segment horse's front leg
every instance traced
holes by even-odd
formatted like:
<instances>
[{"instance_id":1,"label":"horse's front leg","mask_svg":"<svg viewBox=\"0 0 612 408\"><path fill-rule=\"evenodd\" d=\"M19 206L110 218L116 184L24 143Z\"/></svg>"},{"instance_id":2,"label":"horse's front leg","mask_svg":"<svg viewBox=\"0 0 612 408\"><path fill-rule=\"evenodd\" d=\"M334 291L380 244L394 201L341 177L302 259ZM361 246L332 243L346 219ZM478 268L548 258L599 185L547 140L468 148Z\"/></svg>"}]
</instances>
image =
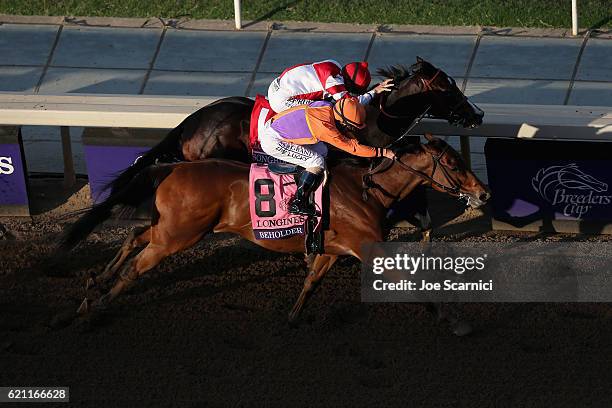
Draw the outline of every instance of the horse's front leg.
<instances>
[{"instance_id":1,"label":"horse's front leg","mask_svg":"<svg viewBox=\"0 0 612 408\"><path fill-rule=\"evenodd\" d=\"M288 317L289 323L294 323L297 319L306 301L310 296L316 286L337 260L337 255L317 255L309 266L309 271L304 283L303 289L302 290Z\"/></svg>"},{"instance_id":2,"label":"horse's front leg","mask_svg":"<svg viewBox=\"0 0 612 408\"><path fill-rule=\"evenodd\" d=\"M420 229L422 242L431 242L431 234L433 229L430 214L428 210L428 204L425 187L419 186L406 198L396 203L389 212L388 220L389 224L393 225L401 221L406 221Z\"/></svg>"}]
</instances>

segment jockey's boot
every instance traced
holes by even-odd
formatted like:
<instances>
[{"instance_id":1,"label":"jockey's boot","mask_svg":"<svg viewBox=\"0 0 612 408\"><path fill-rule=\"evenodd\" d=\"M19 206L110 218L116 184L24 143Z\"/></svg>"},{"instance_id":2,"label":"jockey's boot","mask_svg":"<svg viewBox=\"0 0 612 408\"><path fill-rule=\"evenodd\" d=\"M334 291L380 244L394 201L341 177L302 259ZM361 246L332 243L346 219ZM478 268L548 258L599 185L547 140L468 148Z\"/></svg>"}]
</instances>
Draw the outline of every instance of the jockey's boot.
<instances>
[{"instance_id":1,"label":"jockey's boot","mask_svg":"<svg viewBox=\"0 0 612 408\"><path fill-rule=\"evenodd\" d=\"M308 171L303 171L300 176L300 177L296 193L294 197L289 204L289 213L308 216L316 216L316 209L310 202L310 194L315 191L323 177L323 174L315 174Z\"/></svg>"}]
</instances>

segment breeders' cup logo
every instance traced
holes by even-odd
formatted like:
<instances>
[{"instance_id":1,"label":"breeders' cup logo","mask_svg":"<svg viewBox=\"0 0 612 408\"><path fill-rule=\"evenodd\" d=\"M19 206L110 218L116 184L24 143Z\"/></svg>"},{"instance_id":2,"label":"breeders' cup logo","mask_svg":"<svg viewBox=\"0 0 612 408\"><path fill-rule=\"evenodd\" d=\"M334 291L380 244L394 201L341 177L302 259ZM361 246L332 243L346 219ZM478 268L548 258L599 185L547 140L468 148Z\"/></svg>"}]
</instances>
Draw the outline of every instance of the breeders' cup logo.
<instances>
[{"instance_id":1,"label":"breeders' cup logo","mask_svg":"<svg viewBox=\"0 0 612 408\"><path fill-rule=\"evenodd\" d=\"M12 163L12 158L10 157L0 157L0 175L9 175L13 173L14 171L14 167Z\"/></svg>"},{"instance_id":2,"label":"breeders' cup logo","mask_svg":"<svg viewBox=\"0 0 612 408\"><path fill-rule=\"evenodd\" d=\"M612 195L603 195L597 193L604 193L608 191L608 184L598 180L592 176L585 173L579 169L577 164L573 163L563 166L552 166L540 169L532 180L532 186L541 196L544 199L560 209L565 216L579 218L585 215L590 210L596 206L605 205L609 205L612 201Z\"/></svg>"}]
</instances>

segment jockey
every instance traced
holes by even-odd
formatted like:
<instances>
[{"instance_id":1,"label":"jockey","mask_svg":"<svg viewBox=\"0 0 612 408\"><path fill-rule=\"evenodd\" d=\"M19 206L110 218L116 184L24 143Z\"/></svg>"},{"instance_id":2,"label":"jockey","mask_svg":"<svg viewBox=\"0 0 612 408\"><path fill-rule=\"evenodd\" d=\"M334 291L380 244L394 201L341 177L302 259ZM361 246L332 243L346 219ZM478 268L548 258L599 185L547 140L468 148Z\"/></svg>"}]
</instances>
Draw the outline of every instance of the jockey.
<instances>
[{"instance_id":1,"label":"jockey","mask_svg":"<svg viewBox=\"0 0 612 408\"><path fill-rule=\"evenodd\" d=\"M297 65L287 69L271 83L268 89L268 97L272 110L278 113L298 105L303 105L318 100L331 100L335 102L352 94L356 95L361 104L366 105L371 101L375 94L390 91L393 85L391 79L387 79L370 91L366 92L370 84L371 78L367 62L353 62L343 67L337 62L333 60L326 60L318 62Z\"/></svg>"},{"instance_id":2,"label":"jockey","mask_svg":"<svg viewBox=\"0 0 612 408\"><path fill-rule=\"evenodd\" d=\"M327 153L327 143L358 157L385 157L393 159L395 156L391 150L362 145L355 139L346 135L346 131L356 131L366 126L366 114L365 109L356 98L344 98L335 104L323 101L313 102L309 105L301 105L277 114L264 125L264 130L259 139L264 153L279 159L305 168L300 177L296 194L289 205L289 213L311 216L315 216L315 209L309 204L309 195L316 189L323 178Z\"/></svg>"}]
</instances>

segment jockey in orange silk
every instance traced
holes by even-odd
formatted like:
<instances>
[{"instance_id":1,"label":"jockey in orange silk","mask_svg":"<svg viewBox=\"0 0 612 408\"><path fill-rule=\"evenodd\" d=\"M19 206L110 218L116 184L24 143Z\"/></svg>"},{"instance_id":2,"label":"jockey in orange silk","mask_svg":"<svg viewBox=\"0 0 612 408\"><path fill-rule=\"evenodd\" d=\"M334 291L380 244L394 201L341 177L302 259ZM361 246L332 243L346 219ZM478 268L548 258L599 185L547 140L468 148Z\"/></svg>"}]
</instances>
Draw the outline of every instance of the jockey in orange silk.
<instances>
[{"instance_id":1,"label":"jockey in orange silk","mask_svg":"<svg viewBox=\"0 0 612 408\"><path fill-rule=\"evenodd\" d=\"M289 213L312 216L316 214L308 199L311 192L315 191L323 177L327 152L327 143L351 154L362 157L380 157L395 158L392 150L362 145L355 139L346 134L350 131L357 131L366 127L366 114L365 109L356 98L343 98L335 104L323 101L314 102L309 105L301 105L277 114L265 124L263 133L259 137L261 146L264 152L278 159L300 166L305 169L301 174L296 194L290 203Z\"/></svg>"}]
</instances>

